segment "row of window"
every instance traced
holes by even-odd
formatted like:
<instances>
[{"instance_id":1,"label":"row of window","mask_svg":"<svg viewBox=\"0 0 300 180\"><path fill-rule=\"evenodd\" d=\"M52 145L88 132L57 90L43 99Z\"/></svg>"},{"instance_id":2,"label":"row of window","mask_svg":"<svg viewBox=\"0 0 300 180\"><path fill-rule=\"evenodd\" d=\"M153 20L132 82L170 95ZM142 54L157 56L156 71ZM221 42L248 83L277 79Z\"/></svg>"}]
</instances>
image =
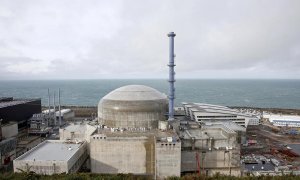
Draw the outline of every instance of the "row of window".
<instances>
[{"instance_id":1,"label":"row of window","mask_svg":"<svg viewBox=\"0 0 300 180\"><path fill-rule=\"evenodd\" d=\"M93 139L106 139L106 137L93 137Z\"/></svg>"},{"instance_id":2,"label":"row of window","mask_svg":"<svg viewBox=\"0 0 300 180\"><path fill-rule=\"evenodd\" d=\"M235 118L238 116L197 116L197 118Z\"/></svg>"},{"instance_id":3,"label":"row of window","mask_svg":"<svg viewBox=\"0 0 300 180\"><path fill-rule=\"evenodd\" d=\"M165 144L162 143L161 146L165 146L163 145L168 146L168 145L171 146L171 145L175 146L176 144L167 143Z\"/></svg>"}]
</instances>

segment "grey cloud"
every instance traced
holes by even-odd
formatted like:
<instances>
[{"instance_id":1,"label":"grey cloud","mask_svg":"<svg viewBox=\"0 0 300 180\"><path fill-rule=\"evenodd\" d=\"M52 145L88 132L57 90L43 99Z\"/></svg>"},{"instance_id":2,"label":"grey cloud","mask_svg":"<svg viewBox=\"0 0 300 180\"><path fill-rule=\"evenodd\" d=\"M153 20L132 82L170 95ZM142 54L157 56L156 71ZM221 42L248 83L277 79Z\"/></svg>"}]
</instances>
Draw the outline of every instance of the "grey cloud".
<instances>
[{"instance_id":1,"label":"grey cloud","mask_svg":"<svg viewBox=\"0 0 300 180\"><path fill-rule=\"evenodd\" d=\"M24 63L24 68L36 68L40 66L41 72L36 74L27 73L23 78L141 78L146 77L165 78L167 74L168 48L168 40L166 34L170 31L174 31L178 34L175 39L176 63L177 77L189 78L221 78L226 77L230 78L238 76L242 78L299 78L300 64L300 2L296 0L278 1L280 0L254 1L181 1L177 0L163 1L140 1L136 0L120 1L100 1L96 0L80 1L63 0L59 1L38 1L0 0L0 67L7 67L9 62L5 57L19 59ZM17 78L20 74L10 71L22 67L21 62L16 62L16 65L9 68L1 68L1 73L7 74L0 79ZM39 62L34 64L29 62L31 58Z\"/></svg>"}]
</instances>

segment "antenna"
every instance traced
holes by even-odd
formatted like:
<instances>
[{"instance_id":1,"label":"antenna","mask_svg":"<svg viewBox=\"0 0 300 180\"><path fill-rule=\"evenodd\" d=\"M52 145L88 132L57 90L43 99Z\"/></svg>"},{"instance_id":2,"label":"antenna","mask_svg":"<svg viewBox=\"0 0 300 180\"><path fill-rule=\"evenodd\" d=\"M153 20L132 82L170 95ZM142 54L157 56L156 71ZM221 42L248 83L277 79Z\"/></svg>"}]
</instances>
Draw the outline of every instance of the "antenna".
<instances>
[{"instance_id":1,"label":"antenna","mask_svg":"<svg viewBox=\"0 0 300 180\"><path fill-rule=\"evenodd\" d=\"M60 88L59 88L58 92L58 96L59 100L58 98L59 102L58 101L59 104L59 126L61 126L61 108L60 95Z\"/></svg>"},{"instance_id":2,"label":"antenna","mask_svg":"<svg viewBox=\"0 0 300 180\"><path fill-rule=\"evenodd\" d=\"M173 32L171 32L168 34L169 40L169 65L168 63L169 69L169 97L169 114L168 121L170 121L174 120L174 104L175 94L175 90L174 86L175 78L174 65L175 67L174 60L175 55L174 52L174 37L177 35Z\"/></svg>"}]
</instances>

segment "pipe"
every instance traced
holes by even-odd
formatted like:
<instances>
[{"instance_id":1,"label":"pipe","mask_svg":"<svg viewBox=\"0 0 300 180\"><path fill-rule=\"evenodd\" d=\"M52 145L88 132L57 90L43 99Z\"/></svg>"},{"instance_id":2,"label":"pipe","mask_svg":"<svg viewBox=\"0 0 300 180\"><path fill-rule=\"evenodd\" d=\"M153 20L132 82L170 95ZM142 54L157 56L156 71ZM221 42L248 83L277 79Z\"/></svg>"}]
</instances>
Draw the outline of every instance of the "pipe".
<instances>
[{"instance_id":1,"label":"pipe","mask_svg":"<svg viewBox=\"0 0 300 180\"><path fill-rule=\"evenodd\" d=\"M170 121L174 120L174 104L175 94L175 90L174 86L175 78L174 65L175 67L174 60L174 56L175 58L174 51L174 37L177 35L173 32L171 32L168 34L169 40L169 65L168 63L169 69L169 105L169 114L168 121Z\"/></svg>"}]
</instances>

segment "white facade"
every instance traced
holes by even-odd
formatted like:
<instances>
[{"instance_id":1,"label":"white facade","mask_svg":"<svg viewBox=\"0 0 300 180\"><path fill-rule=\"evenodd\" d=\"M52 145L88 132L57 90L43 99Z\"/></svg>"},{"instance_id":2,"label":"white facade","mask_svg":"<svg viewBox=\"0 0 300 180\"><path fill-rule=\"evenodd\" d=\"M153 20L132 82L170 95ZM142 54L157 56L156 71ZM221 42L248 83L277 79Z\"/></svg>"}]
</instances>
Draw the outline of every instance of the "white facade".
<instances>
[{"instance_id":1,"label":"white facade","mask_svg":"<svg viewBox=\"0 0 300 180\"><path fill-rule=\"evenodd\" d=\"M296 127L300 127L300 116L290 115L286 115L270 114L265 114L264 113L263 118L268 120L275 126L281 126Z\"/></svg>"},{"instance_id":2,"label":"white facade","mask_svg":"<svg viewBox=\"0 0 300 180\"><path fill-rule=\"evenodd\" d=\"M72 120L75 116L75 114L73 110L69 109L61 109L61 115L62 121L68 121ZM57 111L55 112L56 118L58 121L59 119L59 111Z\"/></svg>"}]
</instances>

